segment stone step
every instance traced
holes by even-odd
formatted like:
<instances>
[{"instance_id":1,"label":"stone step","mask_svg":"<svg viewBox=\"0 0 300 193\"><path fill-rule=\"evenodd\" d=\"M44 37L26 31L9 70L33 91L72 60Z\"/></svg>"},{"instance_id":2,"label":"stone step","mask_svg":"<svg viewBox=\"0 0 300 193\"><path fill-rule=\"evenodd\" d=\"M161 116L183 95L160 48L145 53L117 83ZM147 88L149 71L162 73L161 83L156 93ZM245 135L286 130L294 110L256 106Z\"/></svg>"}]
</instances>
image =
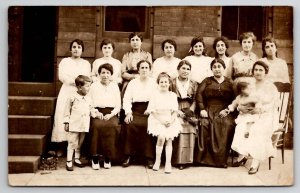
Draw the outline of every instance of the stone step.
<instances>
[{"instance_id":1,"label":"stone step","mask_svg":"<svg viewBox=\"0 0 300 193\"><path fill-rule=\"evenodd\" d=\"M9 115L8 118L8 129L9 127L8 133L11 134L46 134L52 130L52 117L50 116L43 116L23 115Z\"/></svg>"},{"instance_id":2,"label":"stone step","mask_svg":"<svg viewBox=\"0 0 300 193\"><path fill-rule=\"evenodd\" d=\"M21 134L9 134L8 137L8 155L11 156L38 156L42 155L45 150L46 146L47 136L45 135L31 135L25 134L27 135Z\"/></svg>"},{"instance_id":3,"label":"stone step","mask_svg":"<svg viewBox=\"0 0 300 193\"><path fill-rule=\"evenodd\" d=\"M40 163L40 156L8 156L8 172L9 174L18 173L36 173L38 169L38 167Z\"/></svg>"},{"instance_id":4,"label":"stone step","mask_svg":"<svg viewBox=\"0 0 300 193\"><path fill-rule=\"evenodd\" d=\"M10 115L41 115L46 116L50 115L50 116L54 114L56 102L56 97L46 97L26 96L9 96L8 99L9 104L8 113Z\"/></svg>"},{"instance_id":5,"label":"stone step","mask_svg":"<svg viewBox=\"0 0 300 193\"><path fill-rule=\"evenodd\" d=\"M55 89L55 84L53 83L45 83L27 82L9 82L8 85L8 95L11 96L56 96Z\"/></svg>"}]
</instances>

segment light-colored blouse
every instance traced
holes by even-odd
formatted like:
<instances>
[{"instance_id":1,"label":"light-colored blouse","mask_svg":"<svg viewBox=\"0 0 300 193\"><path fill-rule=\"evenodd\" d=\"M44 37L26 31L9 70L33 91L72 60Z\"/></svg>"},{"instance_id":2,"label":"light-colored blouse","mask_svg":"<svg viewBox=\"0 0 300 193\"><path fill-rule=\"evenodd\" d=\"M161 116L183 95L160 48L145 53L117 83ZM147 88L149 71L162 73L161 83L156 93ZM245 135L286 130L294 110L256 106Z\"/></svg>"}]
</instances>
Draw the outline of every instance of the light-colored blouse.
<instances>
[{"instance_id":1,"label":"light-colored blouse","mask_svg":"<svg viewBox=\"0 0 300 193\"><path fill-rule=\"evenodd\" d=\"M122 67L121 69L122 73L129 71L136 70L137 70L137 63L141 60L146 60L150 62L152 65L152 57L150 53L143 50L141 50L140 53L135 53L132 51L125 53L122 59Z\"/></svg>"},{"instance_id":2,"label":"light-colored blouse","mask_svg":"<svg viewBox=\"0 0 300 193\"><path fill-rule=\"evenodd\" d=\"M289 73L287 64L285 60L278 58L273 59L275 60L269 60L266 58L261 58L260 60L266 63L269 67L269 71L266 77L269 81L273 82L277 82L290 83L289 77Z\"/></svg>"},{"instance_id":3,"label":"light-colored blouse","mask_svg":"<svg viewBox=\"0 0 300 193\"><path fill-rule=\"evenodd\" d=\"M158 58L154 61L152 69L152 77L155 79L157 79L158 75L162 72L166 72L172 79L177 77L178 76L178 72L177 67L179 63L181 60L178 58L174 57L170 60L166 60L165 57L162 57Z\"/></svg>"},{"instance_id":4,"label":"light-colored blouse","mask_svg":"<svg viewBox=\"0 0 300 193\"><path fill-rule=\"evenodd\" d=\"M151 96L156 89L157 89L157 85L154 79L149 77L147 81L143 82L139 79L141 78L134 79L130 81L125 92L123 100L123 109L125 110L125 114L131 113L132 111L132 103L137 102L147 102L149 101Z\"/></svg>"},{"instance_id":5,"label":"light-colored blouse","mask_svg":"<svg viewBox=\"0 0 300 193\"><path fill-rule=\"evenodd\" d=\"M120 83L122 82L121 71L121 66L122 66L120 61L116 59L111 57L107 59L108 58L101 57L103 58L99 58L94 61L92 66L92 76L93 82L99 81L98 76L99 78L98 72L98 68L99 70L100 65L107 63L111 64L113 68L113 73L111 77L111 81L115 82L116 83Z\"/></svg>"},{"instance_id":6,"label":"light-colored blouse","mask_svg":"<svg viewBox=\"0 0 300 193\"><path fill-rule=\"evenodd\" d=\"M107 85L106 86L100 83L100 81L99 81L92 83L90 90L88 94L91 96L92 101L92 105L94 108L97 107L103 108L107 107L114 108L111 113L115 115L120 112L121 106L121 102L120 91L118 85L115 83L111 82Z\"/></svg>"}]
</instances>

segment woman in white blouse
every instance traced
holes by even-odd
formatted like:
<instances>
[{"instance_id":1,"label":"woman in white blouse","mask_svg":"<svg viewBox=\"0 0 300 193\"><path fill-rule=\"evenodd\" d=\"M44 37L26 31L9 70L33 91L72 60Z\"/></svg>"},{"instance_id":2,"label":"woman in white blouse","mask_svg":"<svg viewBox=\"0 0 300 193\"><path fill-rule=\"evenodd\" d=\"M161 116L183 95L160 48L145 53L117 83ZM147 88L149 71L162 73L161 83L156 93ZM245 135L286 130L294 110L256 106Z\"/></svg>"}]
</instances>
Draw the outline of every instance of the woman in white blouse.
<instances>
[{"instance_id":1,"label":"woman in white blouse","mask_svg":"<svg viewBox=\"0 0 300 193\"><path fill-rule=\"evenodd\" d=\"M92 76L93 82L99 81L98 80L98 70L100 65L107 63L111 64L113 66L113 70L114 72L111 77L111 81L121 84L122 83L121 70L121 62L118 60L112 57L112 55L115 49L115 43L108 39L105 39L101 42L100 47L100 48L103 54L103 57L96 59L93 63L92 72Z\"/></svg>"},{"instance_id":2,"label":"woman in white blouse","mask_svg":"<svg viewBox=\"0 0 300 193\"><path fill-rule=\"evenodd\" d=\"M99 161L99 155L104 156L104 168L109 169L111 166L111 161L117 161L119 153L117 147L120 131L120 127L117 115L120 111L121 105L121 101L120 92L117 84L110 81L111 77L113 73L113 66L107 63L99 66L98 72L100 79L92 84L89 94L90 94L92 102L94 108L98 110L96 117L91 119L91 134L90 149L92 157L92 168L96 170L100 168Z\"/></svg>"},{"instance_id":3,"label":"woman in white blouse","mask_svg":"<svg viewBox=\"0 0 300 193\"><path fill-rule=\"evenodd\" d=\"M153 64L152 71L152 77L155 79L157 79L158 75L162 72L166 72L172 79L177 77L178 73L177 71L177 67L179 63L181 60L173 55L175 54L175 53L177 49L177 45L175 41L170 39L167 39L162 42L161 47L165 55L161 57L156 59Z\"/></svg>"},{"instance_id":4,"label":"woman in white blouse","mask_svg":"<svg viewBox=\"0 0 300 193\"><path fill-rule=\"evenodd\" d=\"M137 67L139 75L139 77L130 81L125 92L123 100L123 108L125 111L126 118L125 116L124 133L124 153L125 159L122 165L124 167L128 167L131 163L133 157L141 157L146 159L148 168L153 168L154 151L155 147L155 140L152 136L147 134L148 115L145 114L150 98L153 92L157 89L157 85L155 80L150 77L151 63L146 60L142 60L137 63Z\"/></svg>"},{"instance_id":5,"label":"woman in white blouse","mask_svg":"<svg viewBox=\"0 0 300 193\"><path fill-rule=\"evenodd\" d=\"M91 67L90 63L86 60L81 58L82 53L84 50L84 44L82 40L76 39L70 43L70 51L73 56L62 59L58 67L58 76L59 80L63 83L58 95L55 112L54 119L53 129L52 131L51 142L54 142L58 144L57 149L56 155L59 157L63 155L63 154L66 149L66 147L63 142L67 141L67 133L64 129L64 111L66 102L69 96L77 91L75 84L75 80L78 75L85 75L90 77L91 73Z\"/></svg>"}]
</instances>

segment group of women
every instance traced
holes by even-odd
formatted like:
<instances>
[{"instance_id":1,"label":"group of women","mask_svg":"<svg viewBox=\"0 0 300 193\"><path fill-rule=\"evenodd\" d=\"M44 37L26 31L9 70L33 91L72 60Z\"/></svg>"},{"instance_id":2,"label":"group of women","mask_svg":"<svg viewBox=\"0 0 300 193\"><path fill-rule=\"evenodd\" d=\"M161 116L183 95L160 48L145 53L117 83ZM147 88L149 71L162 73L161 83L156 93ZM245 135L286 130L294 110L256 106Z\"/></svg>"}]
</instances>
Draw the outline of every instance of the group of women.
<instances>
[{"instance_id":1,"label":"group of women","mask_svg":"<svg viewBox=\"0 0 300 193\"><path fill-rule=\"evenodd\" d=\"M240 155L233 166L239 166L245 164L249 157L253 158L249 174L257 173L261 161L274 154L271 139L272 132L275 127L274 122L277 91L273 82L289 82L288 68L285 61L277 57L277 46L274 38L265 38L262 42L263 58L259 59L251 50L257 39L252 32L246 32L240 35L239 41L242 49L230 58L227 52L229 47L227 39L223 37L216 38L213 43L215 58L206 55L206 46L202 37L196 37L192 39L188 56L182 59L174 57L178 46L174 40L168 39L162 42L161 47L165 55L152 62L152 55L142 49L143 36L138 33L130 33L129 42L132 49L123 56L122 62L112 57L115 46L113 42L107 39L103 40L100 46L104 57L95 60L92 66L85 60L80 57L85 48L82 41L77 39L70 43L70 49L72 56L62 60L59 66L59 79L63 84L58 96L51 142L61 142L66 141L66 133L63 128L62 117L65 101L69 94L75 90L74 80L80 74L92 77L93 81L89 94L92 99L94 107L100 112L100 116L91 119L89 143L93 169L99 169L99 155L104 156L104 168L111 168L110 162L122 160L122 167L128 167L133 161L141 160L151 169L154 163L156 138L148 133L147 128L149 115L145 113L150 99L157 87L157 78L161 72L166 72L171 78L170 90L177 95L178 107L177 113L183 128L178 136L174 141L172 163L182 169L191 164L226 168L229 154L232 147ZM253 92L257 93L262 103L262 107L258 107L251 110L240 107L238 112L231 113L224 111L232 102L238 94L237 86L241 82L247 82L253 84L255 88ZM251 127L249 137L245 137L237 131L239 127L235 122L238 113L256 113L259 112L260 116ZM82 50L71 51L74 44L82 45Z\"/></svg>"}]
</instances>

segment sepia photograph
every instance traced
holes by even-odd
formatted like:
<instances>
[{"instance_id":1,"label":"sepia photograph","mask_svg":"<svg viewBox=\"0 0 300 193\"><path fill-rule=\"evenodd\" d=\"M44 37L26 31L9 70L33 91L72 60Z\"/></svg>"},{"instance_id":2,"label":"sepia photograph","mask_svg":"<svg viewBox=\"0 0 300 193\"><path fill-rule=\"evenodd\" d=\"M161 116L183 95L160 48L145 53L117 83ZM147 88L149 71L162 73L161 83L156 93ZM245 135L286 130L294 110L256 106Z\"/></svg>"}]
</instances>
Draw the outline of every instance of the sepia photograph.
<instances>
[{"instance_id":1,"label":"sepia photograph","mask_svg":"<svg viewBox=\"0 0 300 193\"><path fill-rule=\"evenodd\" d=\"M295 184L294 156L294 6L241 6L60 6L20 6L14 5L7 8L8 76L8 152L7 156L8 186L13 187L55 187L59 186L94 187L208 187L214 186L289 187Z\"/></svg>"}]
</instances>

